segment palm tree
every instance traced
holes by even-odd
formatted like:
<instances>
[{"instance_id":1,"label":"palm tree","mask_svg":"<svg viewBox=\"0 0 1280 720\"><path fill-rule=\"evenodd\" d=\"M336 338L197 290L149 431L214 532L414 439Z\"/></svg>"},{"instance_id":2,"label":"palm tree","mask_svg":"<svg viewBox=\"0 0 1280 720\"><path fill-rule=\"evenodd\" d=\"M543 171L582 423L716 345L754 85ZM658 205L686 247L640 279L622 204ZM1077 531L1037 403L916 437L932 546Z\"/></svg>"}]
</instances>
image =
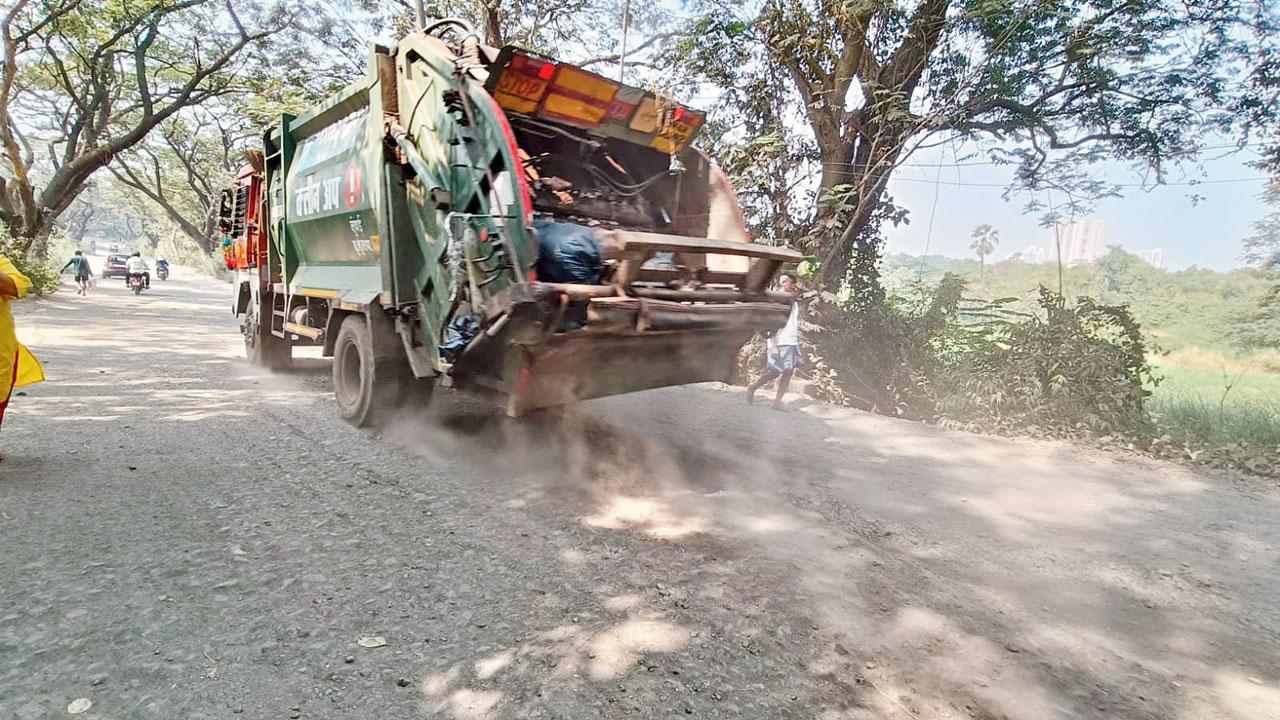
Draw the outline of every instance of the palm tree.
<instances>
[{"instance_id":1,"label":"palm tree","mask_svg":"<svg viewBox=\"0 0 1280 720\"><path fill-rule=\"evenodd\" d=\"M991 224L984 223L977 226L973 231L971 236L973 240L970 247L978 257L981 267L985 270L985 258L993 252L999 241L998 231Z\"/></svg>"}]
</instances>

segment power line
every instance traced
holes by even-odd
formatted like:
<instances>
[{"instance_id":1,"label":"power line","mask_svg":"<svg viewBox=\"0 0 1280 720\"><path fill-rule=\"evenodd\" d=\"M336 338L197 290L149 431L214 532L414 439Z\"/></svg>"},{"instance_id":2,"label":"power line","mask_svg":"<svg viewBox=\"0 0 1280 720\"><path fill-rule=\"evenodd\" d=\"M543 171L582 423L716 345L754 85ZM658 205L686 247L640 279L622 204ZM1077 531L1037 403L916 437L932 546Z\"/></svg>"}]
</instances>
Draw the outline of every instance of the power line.
<instances>
[{"instance_id":1,"label":"power line","mask_svg":"<svg viewBox=\"0 0 1280 720\"><path fill-rule=\"evenodd\" d=\"M995 166L1014 165L1014 163L997 163L986 161L977 161L973 162L933 163L900 163L897 167L930 168L970 167L971 166ZM867 163L851 163L832 161L823 161L821 164L828 166L864 167Z\"/></svg>"},{"instance_id":2,"label":"power line","mask_svg":"<svg viewBox=\"0 0 1280 720\"><path fill-rule=\"evenodd\" d=\"M921 257L917 272L918 279L922 279L924 270L925 261L928 255L931 243L934 227L935 218L940 196L941 185L939 183L941 177L942 169L941 164L938 166L935 181L935 192L930 213L926 236L926 240L923 253ZM952 148L953 159L955 159L954 148ZM957 178L959 175L959 171L957 166Z\"/></svg>"},{"instance_id":3,"label":"power line","mask_svg":"<svg viewBox=\"0 0 1280 720\"><path fill-rule=\"evenodd\" d=\"M1119 183L1107 184L1112 187L1127 188L1144 188L1190 186L1254 182L1265 182L1273 180L1268 176L1260 176L1256 177L1198 180L1180 182L1150 183ZM967 182L937 181L899 176L891 179L895 181L945 185L961 187L977 187L1004 188L1008 187L1008 183L977 183Z\"/></svg>"},{"instance_id":4,"label":"power line","mask_svg":"<svg viewBox=\"0 0 1280 720\"><path fill-rule=\"evenodd\" d=\"M967 163L901 163L896 167L905 168L1009 168L1018 166L1018 161L1012 160L1001 163L990 160L974 160ZM837 160L822 160L822 164L829 167L856 168L865 167L865 163L843 163ZM1202 147L1201 151L1214 150L1223 150L1227 147L1234 147L1239 150L1245 149L1237 145L1222 145L1210 147Z\"/></svg>"},{"instance_id":5,"label":"power line","mask_svg":"<svg viewBox=\"0 0 1280 720\"><path fill-rule=\"evenodd\" d=\"M980 166L1001 167L1016 166L1018 161L1006 161L1002 162L986 160L988 161L924 163L902 163L897 166L902 167L936 168L941 167L976 167ZM1244 145L1235 144L1214 146L1199 148L1200 152L1226 149L1245 149L1253 147L1262 147L1263 143L1253 143ZM856 167L864 167L867 163L858 163L835 161L822 161L821 164L827 166Z\"/></svg>"}]
</instances>

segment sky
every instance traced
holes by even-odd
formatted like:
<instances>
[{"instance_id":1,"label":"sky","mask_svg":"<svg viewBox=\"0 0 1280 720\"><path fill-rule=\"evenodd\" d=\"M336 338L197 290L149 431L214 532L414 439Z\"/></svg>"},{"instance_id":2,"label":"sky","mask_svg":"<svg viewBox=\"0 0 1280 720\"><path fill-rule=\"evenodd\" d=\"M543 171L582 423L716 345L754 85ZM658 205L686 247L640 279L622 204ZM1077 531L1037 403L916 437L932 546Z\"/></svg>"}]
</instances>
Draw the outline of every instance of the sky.
<instances>
[{"instance_id":1,"label":"sky","mask_svg":"<svg viewBox=\"0 0 1280 720\"><path fill-rule=\"evenodd\" d=\"M1194 266L1223 270L1243 266L1241 240L1250 234L1252 224L1267 211L1259 196L1265 185L1263 173L1245 164L1258 156L1248 149L1170 174L1170 182L1211 181L1202 184L1123 189L1123 197L1100 201L1091 215L1076 219L1100 221L1105 245L1118 245L1131 252L1163 248L1166 268L1173 270ZM1002 259L1033 244L1048 249L1052 240L1052 231L1039 225L1043 211L1024 214L1025 196L1004 200L1001 196L1014 171L1011 166L965 165L984 161L981 156L966 158L961 150L960 168L945 147L915 154L890 182L889 189L896 202L910 211L911 224L887 229L887 251L917 255L927 252L955 257L972 257L970 233L980 223L990 223L999 231L1000 243L993 257ZM1143 179L1131 169L1118 164L1101 167L1104 179L1119 184L1139 184ZM1244 182L1220 182L1245 178ZM1192 195L1201 196L1193 204Z\"/></svg>"}]
</instances>

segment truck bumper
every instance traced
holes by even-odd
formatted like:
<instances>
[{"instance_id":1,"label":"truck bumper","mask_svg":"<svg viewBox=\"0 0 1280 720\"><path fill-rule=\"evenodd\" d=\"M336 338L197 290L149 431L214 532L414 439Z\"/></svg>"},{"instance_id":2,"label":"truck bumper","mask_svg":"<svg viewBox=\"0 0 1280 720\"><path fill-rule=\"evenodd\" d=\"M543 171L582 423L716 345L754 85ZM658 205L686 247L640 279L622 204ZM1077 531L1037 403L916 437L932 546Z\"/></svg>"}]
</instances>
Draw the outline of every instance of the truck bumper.
<instances>
[{"instance_id":1,"label":"truck bumper","mask_svg":"<svg viewBox=\"0 0 1280 720\"><path fill-rule=\"evenodd\" d=\"M534 282L516 286L498 300L510 309L505 319L482 331L456 361L453 383L489 388L502 394L505 412L516 417L537 409L589 399L661 387L709 381L731 381L741 347L756 331L771 331L784 324L790 311L790 298L761 295L742 295L756 300L724 301L724 294L700 295L695 291L682 291L690 301L618 295L610 286L569 286ZM586 324L578 329L560 331L567 307L586 303ZM714 303L701 298L718 298Z\"/></svg>"},{"instance_id":2,"label":"truck bumper","mask_svg":"<svg viewBox=\"0 0 1280 720\"><path fill-rule=\"evenodd\" d=\"M739 351L751 334L748 330L654 331L638 334L620 334L583 330L556 336L546 344L529 352L518 370L506 401L506 412L514 418L536 409L567 404L583 400L655 388L709 381L732 381Z\"/></svg>"}]
</instances>

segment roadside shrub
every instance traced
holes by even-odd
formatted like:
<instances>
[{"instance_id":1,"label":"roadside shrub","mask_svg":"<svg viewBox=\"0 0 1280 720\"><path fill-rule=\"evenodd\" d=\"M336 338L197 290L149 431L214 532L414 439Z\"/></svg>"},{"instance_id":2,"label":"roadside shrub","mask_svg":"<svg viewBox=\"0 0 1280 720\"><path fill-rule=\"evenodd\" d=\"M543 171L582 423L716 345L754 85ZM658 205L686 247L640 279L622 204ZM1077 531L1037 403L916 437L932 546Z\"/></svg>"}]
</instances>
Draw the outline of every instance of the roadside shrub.
<instances>
[{"instance_id":1,"label":"roadside shrub","mask_svg":"<svg viewBox=\"0 0 1280 720\"><path fill-rule=\"evenodd\" d=\"M915 282L877 304L857 304L827 292L809 295L804 318L819 329L802 334L808 365L802 371L811 394L829 402L970 431L1095 438L1116 446L1145 451L1164 458L1280 478L1280 408L1266 374L1274 367L1277 351L1256 351L1243 359L1185 351L1164 356L1166 361L1211 358L1220 371L1207 381L1180 367L1167 388L1147 358L1156 354L1126 306L1102 304L1084 296L1072 302L1041 286L1031 310L1015 297L982 302L967 297L964 280L949 274L933 286ZM743 350L741 378L753 377L763 363L763 342L758 339ZM1247 396L1237 386L1242 372L1261 373Z\"/></svg>"},{"instance_id":2,"label":"roadside shrub","mask_svg":"<svg viewBox=\"0 0 1280 720\"><path fill-rule=\"evenodd\" d=\"M1147 382L1157 382L1146 359L1146 348L1140 329L1126 307L1103 305L1085 297L1070 306L1062 296L1041 287L1038 300L1040 311L1019 322L983 323L989 332L950 367L939 407L939 420L999 429L1044 430L1054 434L1075 434L1082 431L1098 434L1150 435L1150 422L1144 410Z\"/></svg>"},{"instance_id":3,"label":"roadside shrub","mask_svg":"<svg viewBox=\"0 0 1280 720\"><path fill-rule=\"evenodd\" d=\"M8 233L7 228L0 227L0 252L10 259L18 270L32 281L36 293L41 295L55 292L59 286L60 279L57 267L52 265L53 261L33 259L26 253L14 247L11 237ZM51 240L51 245L55 244L56 238Z\"/></svg>"},{"instance_id":4,"label":"roadside shrub","mask_svg":"<svg viewBox=\"0 0 1280 720\"><path fill-rule=\"evenodd\" d=\"M1006 432L1022 431L1066 435L1086 433L1148 435L1150 427L1142 404L1147 394L1143 383L1154 381L1140 328L1125 307L1099 304L1085 297L1073 303L1041 287L1035 313L1010 310L1011 298L987 302L967 299L963 279L949 274L935 287L917 286L906 296L891 296L884 305L854 311L828 294L809 304L810 318L823 329L806 337L816 373L811 380L825 400L862 407L876 412L974 430Z\"/></svg>"},{"instance_id":5,"label":"roadside shrub","mask_svg":"<svg viewBox=\"0 0 1280 720\"><path fill-rule=\"evenodd\" d=\"M32 281L36 294L40 295L53 293L58 289L60 281L58 270L46 263L31 262L24 258L14 257L9 257L18 269Z\"/></svg>"}]
</instances>

